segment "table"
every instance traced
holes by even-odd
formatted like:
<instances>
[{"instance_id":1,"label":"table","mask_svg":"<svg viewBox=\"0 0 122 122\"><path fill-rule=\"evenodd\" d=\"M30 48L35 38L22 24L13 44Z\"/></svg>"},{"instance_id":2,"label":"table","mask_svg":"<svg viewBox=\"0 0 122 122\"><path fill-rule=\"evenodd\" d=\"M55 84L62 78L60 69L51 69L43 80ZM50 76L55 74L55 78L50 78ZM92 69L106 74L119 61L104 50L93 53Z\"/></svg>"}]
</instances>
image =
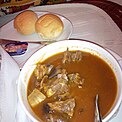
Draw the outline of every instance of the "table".
<instances>
[{"instance_id":1,"label":"table","mask_svg":"<svg viewBox=\"0 0 122 122\"><path fill-rule=\"evenodd\" d=\"M54 5L46 6L40 6L32 8L30 8L31 10L38 11L47 11L56 12L65 16L69 19L70 19L73 24L74 28L73 32L70 38L74 38L81 39L89 40L93 42L97 43L103 46L108 49L109 49L118 54L122 57L122 37L121 26L118 26L122 24L120 23L116 24L118 21L115 23L110 17L110 16L101 9L97 7L94 7L98 5L98 3L97 2L95 6L89 4L90 2L90 0L88 4L75 3L69 4ZM16 13L12 15L8 15L2 18L1 19L0 24L6 23L7 22L14 18L18 13ZM22 57L15 57L16 61L18 61L19 64L22 59ZM111 121L113 122L119 122L121 119L116 118ZM29 52L31 56L32 53L30 53L32 49L30 45ZM33 48L33 49L37 48L36 43ZM25 57L26 56L23 56L23 60ZM121 116L120 114L122 113L119 113L120 117ZM113 15L115 16L117 15L115 14ZM122 112L122 108L121 106L121 110ZM99 4L100 6L100 1ZM17 59L19 58L20 60ZM114 14L110 14L112 15ZM31 45L33 44L29 44ZM26 58L28 58L27 56Z\"/></svg>"}]
</instances>

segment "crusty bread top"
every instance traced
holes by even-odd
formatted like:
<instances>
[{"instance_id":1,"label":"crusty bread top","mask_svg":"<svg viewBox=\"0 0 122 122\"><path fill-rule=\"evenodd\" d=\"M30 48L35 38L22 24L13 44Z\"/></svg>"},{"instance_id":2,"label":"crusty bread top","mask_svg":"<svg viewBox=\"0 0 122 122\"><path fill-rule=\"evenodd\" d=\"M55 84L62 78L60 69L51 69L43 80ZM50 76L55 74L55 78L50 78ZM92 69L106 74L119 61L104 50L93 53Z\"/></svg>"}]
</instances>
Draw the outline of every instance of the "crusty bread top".
<instances>
[{"instance_id":1,"label":"crusty bread top","mask_svg":"<svg viewBox=\"0 0 122 122\"><path fill-rule=\"evenodd\" d=\"M14 28L18 30L17 31L21 33L22 34L26 35L31 34L35 32L35 24L38 18L37 14L34 12L30 10L25 10L27 11L22 12L15 17L14 22Z\"/></svg>"},{"instance_id":2,"label":"crusty bread top","mask_svg":"<svg viewBox=\"0 0 122 122\"><path fill-rule=\"evenodd\" d=\"M62 33L64 26L62 21L57 15L51 14L45 14L39 18L36 22L35 27L37 33L41 35L44 39L53 39L57 37Z\"/></svg>"}]
</instances>

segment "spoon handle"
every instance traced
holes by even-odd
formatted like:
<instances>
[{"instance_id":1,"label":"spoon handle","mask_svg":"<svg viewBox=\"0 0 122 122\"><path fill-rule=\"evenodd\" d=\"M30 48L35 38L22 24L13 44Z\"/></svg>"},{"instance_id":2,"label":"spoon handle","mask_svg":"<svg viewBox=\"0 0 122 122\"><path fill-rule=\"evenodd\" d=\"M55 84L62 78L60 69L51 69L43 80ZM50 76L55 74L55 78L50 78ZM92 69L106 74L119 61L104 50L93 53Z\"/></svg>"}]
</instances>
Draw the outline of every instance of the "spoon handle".
<instances>
[{"instance_id":1,"label":"spoon handle","mask_svg":"<svg viewBox=\"0 0 122 122\"><path fill-rule=\"evenodd\" d=\"M99 107L98 102L98 95L97 93L95 100L95 122L102 122L102 117L101 116Z\"/></svg>"}]
</instances>

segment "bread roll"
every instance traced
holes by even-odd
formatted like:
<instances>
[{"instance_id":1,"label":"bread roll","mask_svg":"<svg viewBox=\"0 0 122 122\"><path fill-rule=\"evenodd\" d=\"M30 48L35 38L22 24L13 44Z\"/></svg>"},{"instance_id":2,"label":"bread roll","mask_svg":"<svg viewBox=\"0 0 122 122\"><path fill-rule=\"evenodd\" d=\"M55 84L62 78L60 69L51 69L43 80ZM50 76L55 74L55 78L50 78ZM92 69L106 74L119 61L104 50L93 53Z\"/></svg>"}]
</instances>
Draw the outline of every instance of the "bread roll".
<instances>
[{"instance_id":1,"label":"bread roll","mask_svg":"<svg viewBox=\"0 0 122 122\"><path fill-rule=\"evenodd\" d=\"M46 39L50 39L48 40L56 38L62 33L64 26L62 21L57 15L51 14L46 14L42 16L36 21L35 28L37 33L41 36L42 36L42 38Z\"/></svg>"},{"instance_id":2,"label":"bread roll","mask_svg":"<svg viewBox=\"0 0 122 122\"><path fill-rule=\"evenodd\" d=\"M17 15L14 20L14 28L19 32L22 34L27 35L31 34L35 32L35 24L38 18L37 14L30 10L27 10Z\"/></svg>"}]
</instances>

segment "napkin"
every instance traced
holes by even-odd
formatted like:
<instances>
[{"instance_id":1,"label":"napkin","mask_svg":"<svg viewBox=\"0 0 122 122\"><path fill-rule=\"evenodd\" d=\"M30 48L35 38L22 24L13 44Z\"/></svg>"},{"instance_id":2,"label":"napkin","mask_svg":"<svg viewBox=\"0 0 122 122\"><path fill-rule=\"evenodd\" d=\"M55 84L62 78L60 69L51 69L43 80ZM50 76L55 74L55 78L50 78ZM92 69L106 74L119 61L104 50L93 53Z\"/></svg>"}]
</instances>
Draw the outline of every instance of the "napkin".
<instances>
[{"instance_id":1,"label":"napkin","mask_svg":"<svg viewBox=\"0 0 122 122\"><path fill-rule=\"evenodd\" d=\"M18 66L14 60L3 50L1 46L0 47L0 55L1 59L0 76L0 122L15 122L15 118L17 102L17 97L16 84L16 80L18 76L20 71Z\"/></svg>"},{"instance_id":2,"label":"napkin","mask_svg":"<svg viewBox=\"0 0 122 122\"><path fill-rule=\"evenodd\" d=\"M0 122L31 122L24 112L21 108L21 107L18 101L17 92L17 82L16 82L20 72L20 70L17 64L14 59L10 56L9 55L9 54L5 52L3 48L0 45Z\"/></svg>"},{"instance_id":3,"label":"napkin","mask_svg":"<svg viewBox=\"0 0 122 122\"><path fill-rule=\"evenodd\" d=\"M18 100L17 93L17 81L20 71L19 67L13 58L7 54L1 46L0 47L0 122L32 122L27 116L23 110ZM120 65L122 69L122 60L121 58L117 58L120 64Z\"/></svg>"},{"instance_id":4,"label":"napkin","mask_svg":"<svg viewBox=\"0 0 122 122\"><path fill-rule=\"evenodd\" d=\"M15 120L17 121L15 122L32 122L27 116L22 109L22 108L19 102L18 101L17 107L16 116Z\"/></svg>"}]
</instances>

